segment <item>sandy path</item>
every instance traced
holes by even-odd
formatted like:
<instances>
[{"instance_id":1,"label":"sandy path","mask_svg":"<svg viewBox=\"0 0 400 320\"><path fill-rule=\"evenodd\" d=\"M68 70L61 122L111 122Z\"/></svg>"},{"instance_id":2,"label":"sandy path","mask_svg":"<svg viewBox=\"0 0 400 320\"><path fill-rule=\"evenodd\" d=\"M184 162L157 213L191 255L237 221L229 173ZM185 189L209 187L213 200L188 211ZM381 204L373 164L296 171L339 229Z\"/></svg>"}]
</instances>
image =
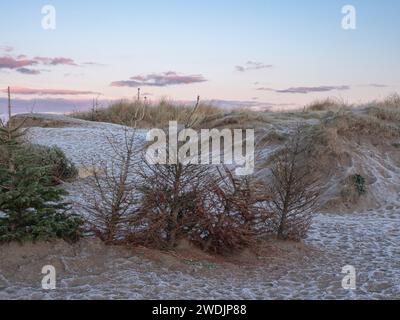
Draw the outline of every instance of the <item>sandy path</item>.
<instances>
[{"instance_id":1,"label":"sandy path","mask_svg":"<svg viewBox=\"0 0 400 320\"><path fill-rule=\"evenodd\" d=\"M306 243L316 249L323 250L322 255L305 255L295 261L269 261L257 267L227 268L217 265L200 265L196 268L183 270L151 261L139 255L121 254L111 247L107 252L84 249L73 254L55 251L54 255L48 255L34 262L27 261L19 267L17 279L9 280L6 285L4 276L0 276L0 298L9 299L27 298L32 299L212 299L368 299L400 299L400 244L399 240L400 222L399 218L400 208L393 212L389 211L342 216L330 214L318 215ZM65 270L58 278L58 289L49 293L40 289L41 274L37 271L37 276L31 273L33 264L39 270L40 262L54 264ZM357 291L346 291L341 286L342 277L341 268L349 263L357 269ZM29 284L24 281L23 272L29 273Z\"/></svg>"}]
</instances>

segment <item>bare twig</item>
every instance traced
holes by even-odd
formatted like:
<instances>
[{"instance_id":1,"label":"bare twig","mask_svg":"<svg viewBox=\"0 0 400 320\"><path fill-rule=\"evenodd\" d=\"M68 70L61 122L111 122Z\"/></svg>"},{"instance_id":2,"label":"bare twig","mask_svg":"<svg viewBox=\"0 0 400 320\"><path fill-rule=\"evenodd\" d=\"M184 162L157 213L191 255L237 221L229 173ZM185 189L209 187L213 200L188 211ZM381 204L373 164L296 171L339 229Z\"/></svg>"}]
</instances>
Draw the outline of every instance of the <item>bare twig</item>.
<instances>
[{"instance_id":1,"label":"bare twig","mask_svg":"<svg viewBox=\"0 0 400 320\"><path fill-rule=\"evenodd\" d=\"M314 162L308 156L311 147L310 143L304 139L305 128L299 125L298 126L295 134L277 156L271 171L271 180L267 187L273 199L268 202L268 206L275 215L275 231L279 238L297 240L304 237L311 222L311 214L316 207L317 201L322 191L322 185L320 182L320 176L316 174L316 167Z\"/></svg>"}]
</instances>

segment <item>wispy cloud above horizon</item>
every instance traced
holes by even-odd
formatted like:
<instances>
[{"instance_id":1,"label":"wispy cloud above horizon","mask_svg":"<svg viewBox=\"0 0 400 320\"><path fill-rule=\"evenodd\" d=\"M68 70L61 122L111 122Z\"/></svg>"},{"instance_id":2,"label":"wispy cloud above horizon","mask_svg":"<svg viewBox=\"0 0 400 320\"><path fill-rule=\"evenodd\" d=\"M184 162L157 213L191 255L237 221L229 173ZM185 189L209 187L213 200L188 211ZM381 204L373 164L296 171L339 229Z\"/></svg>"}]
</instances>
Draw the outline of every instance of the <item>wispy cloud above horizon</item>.
<instances>
[{"instance_id":1,"label":"wispy cloud above horizon","mask_svg":"<svg viewBox=\"0 0 400 320\"><path fill-rule=\"evenodd\" d=\"M272 65L268 65L261 62L249 61L244 65L245 66L239 65L235 66L235 70L239 72L244 72L254 70L259 70L271 68L273 67Z\"/></svg>"},{"instance_id":2,"label":"wispy cloud above horizon","mask_svg":"<svg viewBox=\"0 0 400 320\"><path fill-rule=\"evenodd\" d=\"M34 60L41 63L45 65L51 65L55 66L60 65L79 66L78 65L74 60L70 58L60 57L50 58L52 57L44 57L38 56L34 58Z\"/></svg>"},{"instance_id":3,"label":"wispy cloud above horizon","mask_svg":"<svg viewBox=\"0 0 400 320\"><path fill-rule=\"evenodd\" d=\"M350 90L350 86L344 85L340 85L342 86L327 86L305 87L293 87L286 89L281 89L279 90L270 88L266 88L262 87L256 89L259 91L271 91L277 93L299 94L305 94L319 92L340 91L346 90Z\"/></svg>"},{"instance_id":4,"label":"wispy cloud above horizon","mask_svg":"<svg viewBox=\"0 0 400 320\"><path fill-rule=\"evenodd\" d=\"M111 83L111 86L116 87L135 87L133 88L142 87L163 87L175 85L184 85L204 82L208 81L200 74L194 75L185 75L172 71L162 73L152 73L145 75L139 75L131 77L129 80L117 81Z\"/></svg>"},{"instance_id":5,"label":"wispy cloud above horizon","mask_svg":"<svg viewBox=\"0 0 400 320\"><path fill-rule=\"evenodd\" d=\"M72 90L68 89L60 89L38 88L34 88L16 87L12 87L11 90L12 94L21 95L91 95L96 94L98 95L99 93L91 91ZM8 89L4 89L0 91L6 94L7 90Z\"/></svg>"},{"instance_id":6,"label":"wispy cloud above horizon","mask_svg":"<svg viewBox=\"0 0 400 320\"><path fill-rule=\"evenodd\" d=\"M26 68L20 68L16 69L16 71L23 74L32 75L37 75L41 73L39 70L37 70Z\"/></svg>"},{"instance_id":7,"label":"wispy cloud above horizon","mask_svg":"<svg viewBox=\"0 0 400 320\"><path fill-rule=\"evenodd\" d=\"M368 85L369 87L380 88L387 88L390 86L383 84L372 83Z\"/></svg>"},{"instance_id":8,"label":"wispy cloud above horizon","mask_svg":"<svg viewBox=\"0 0 400 320\"><path fill-rule=\"evenodd\" d=\"M88 62L83 62L82 65L87 66L106 66L106 64L104 64L96 62L90 61L86 61Z\"/></svg>"}]
</instances>

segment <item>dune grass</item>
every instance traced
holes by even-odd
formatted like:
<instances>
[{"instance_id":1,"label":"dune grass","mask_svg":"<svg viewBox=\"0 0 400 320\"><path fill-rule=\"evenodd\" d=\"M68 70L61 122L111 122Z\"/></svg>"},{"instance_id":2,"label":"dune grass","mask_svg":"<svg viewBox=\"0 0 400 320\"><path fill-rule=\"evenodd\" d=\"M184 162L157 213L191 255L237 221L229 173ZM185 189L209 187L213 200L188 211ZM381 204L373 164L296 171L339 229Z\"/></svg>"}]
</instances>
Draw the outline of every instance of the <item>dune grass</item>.
<instances>
[{"instance_id":1,"label":"dune grass","mask_svg":"<svg viewBox=\"0 0 400 320\"><path fill-rule=\"evenodd\" d=\"M256 127L261 128L273 123L280 123L288 121L301 121L309 119L319 120L322 125L336 128L338 132L344 135L356 134L365 135L374 135L382 137L400 137L400 95L393 95L380 102L375 102L360 106L350 105L341 100L329 98L324 100L318 100L306 106L303 110L291 111L256 111L244 109L225 109L204 103L199 104L195 115L196 121L194 127L201 128L239 128ZM176 121L182 125L193 112L194 105L184 105L165 100L152 103L148 103L141 101L127 101L123 100L104 108L93 109L89 111L72 113L73 117L84 120L129 125L139 109L146 105L145 117L137 126L142 128L161 127L166 127L169 121Z\"/></svg>"},{"instance_id":2,"label":"dune grass","mask_svg":"<svg viewBox=\"0 0 400 320\"><path fill-rule=\"evenodd\" d=\"M100 122L104 122L127 125L130 125L139 109L142 109L145 105L145 114L142 121L138 122L138 127L146 128L151 127L163 127L167 126L169 121L178 121L178 123L184 123L193 111L194 106L186 105L179 105L169 101L164 100L154 103L148 103L140 101L129 101L123 100L104 108L100 108L82 112L76 112L70 115L73 117L84 120ZM196 123L202 123L209 117L218 116L224 112L222 109L208 104L204 104L200 103L196 112Z\"/></svg>"},{"instance_id":3,"label":"dune grass","mask_svg":"<svg viewBox=\"0 0 400 320\"><path fill-rule=\"evenodd\" d=\"M400 95L396 94L390 96L381 102L373 103L368 109L368 114L381 120L385 121L396 122L400 122Z\"/></svg>"},{"instance_id":4,"label":"dune grass","mask_svg":"<svg viewBox=\"0 0 400 320\"><path fill-rule=\"evenodd\" d=\"M348 104L343 101L339 99L329 98L325 98L327 99L318 100L314 101L308 105L305 106L305 111L312 112L330 111L337 112L341 110L347 110L351 108Z\"/></svg>"}]
</instances>

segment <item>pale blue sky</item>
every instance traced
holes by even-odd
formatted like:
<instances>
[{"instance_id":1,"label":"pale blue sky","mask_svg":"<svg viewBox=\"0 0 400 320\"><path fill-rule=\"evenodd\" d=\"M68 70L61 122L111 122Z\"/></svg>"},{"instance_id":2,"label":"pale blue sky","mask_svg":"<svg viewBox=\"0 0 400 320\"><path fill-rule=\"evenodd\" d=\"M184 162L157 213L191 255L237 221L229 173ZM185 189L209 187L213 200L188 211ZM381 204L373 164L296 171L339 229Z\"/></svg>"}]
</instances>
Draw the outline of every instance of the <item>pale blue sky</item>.
<instances>
[{"instance_id":1,"label":"pale blue sky","mask_svg":"<svg viewBox=\"0 0 400 320\"><path fill-rule=\"evenodd\" d=\"M166 96L179 100L192 100L199 94L205 99L252 101L280 106L305 104L317 98L330 96L339 97L351 102L368 101L400 90L400 0L365 0L353 1L324 0L286 0L278 1L256 0L212 0L185 1L181 0L117 1L57 1L18 0L8 2L2 1L0 9L0 57L7 58L0 61L0 89L9 86L39 90L31 92L23 89L17 98L55 98L50 89L64 90L56 96L67 99L90 99L97 91L106 99L130 97L136 94L137 87L111 86L112 82L131 81L131 77L140 75L145 79L154 80L154 76L167 77L163 85L141 85L142 92L151 94L152 99ZM41 7L48 3L56 8L57 28L51 32L41 28ZM349 4L357 9L357 30L346 30L341 29L342 7ZM77 66L69 64L36 62L35 57L62 58L72 59ZM11 57L14 61L35 60L34 64L25 66L25 72L9 65ZM164 73L175 72L179 82L170 85L171 78ZM253 62L245 72L236 71L237 66L245 67L248 61ZM65 90L86 91L91 93L71 92ZM92 66L85 62L96 62Z\"/></svg>"}]
</instances>

